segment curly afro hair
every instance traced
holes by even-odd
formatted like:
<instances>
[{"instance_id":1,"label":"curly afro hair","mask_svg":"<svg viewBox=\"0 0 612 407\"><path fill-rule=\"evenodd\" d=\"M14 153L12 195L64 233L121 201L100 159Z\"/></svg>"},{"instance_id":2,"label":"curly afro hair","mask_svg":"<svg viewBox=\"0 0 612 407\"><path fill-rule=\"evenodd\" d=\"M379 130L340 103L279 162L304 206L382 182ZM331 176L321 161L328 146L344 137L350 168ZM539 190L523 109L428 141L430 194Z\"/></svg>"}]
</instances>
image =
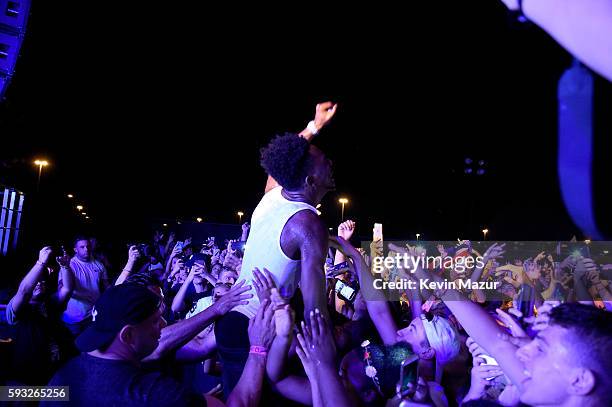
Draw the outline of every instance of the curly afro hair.
<instances>
[{"instance_id":1,"label":"curly afro hair","mask_svg":"<svg viewBox=\"0 0 612 407\"><path fill-rule=\"evenodd\" d=\"M301 189L305 178L308 174L310 166L309 144L307 140L297 134L289 133L276 136L266 147L261 149L261 164L265 171L277 181L283 188L293 191Z\"/></svg>"}]
</instances>

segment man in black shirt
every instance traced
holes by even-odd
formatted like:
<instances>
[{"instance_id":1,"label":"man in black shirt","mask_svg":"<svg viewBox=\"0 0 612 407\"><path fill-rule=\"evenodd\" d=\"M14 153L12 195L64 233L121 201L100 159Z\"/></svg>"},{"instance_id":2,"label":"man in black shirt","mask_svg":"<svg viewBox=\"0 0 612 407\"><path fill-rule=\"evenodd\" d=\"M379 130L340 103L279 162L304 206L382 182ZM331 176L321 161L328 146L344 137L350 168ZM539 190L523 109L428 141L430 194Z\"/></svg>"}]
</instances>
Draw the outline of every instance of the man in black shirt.
<instances>
[{"instance_id":1,"label":"man in black shirt","mask_svg":"<svg viewBox=\"0 0 612 407\"><path fill-rule=\"evenodd\" d=\"M8 304L6 310L7 323L13 326L15 341L12 353L12 364L9 370L9 379L11 383L17 383L29 385L45 385L58 367L77 353L74 347L70 333L61 322L60 317L72 292L73 282L70 266L70 257L66 255L57 258L60 268L62 283L58 288L57 293L50 287L57 278L55 273L50 273L49 263L52 253L51 247L44 247L40 251L38 260L21 282L17 291Z\"/></svg>"},{"instance_id":2,"label":"man in black shirt","mask_svg":"<svg viewBox=\"0 0 612 407\"><path fill-rule=\"evenodd\" d=\"M219 405L217 400L190 392L176 380L159 372L150 372L142 368L141 361L157 348L162 330L167 324L162 315L163 310L161 298L146 288L132 284L126 283L108 289L97 302L92 312L93 322L76 340L77 347L84 353L69 362L59 370L49 383L50 386L69 386L69 395L71 403L75 405L102 406L148 405L157 406L192 406Z\"/></svg>"}]
</instances>

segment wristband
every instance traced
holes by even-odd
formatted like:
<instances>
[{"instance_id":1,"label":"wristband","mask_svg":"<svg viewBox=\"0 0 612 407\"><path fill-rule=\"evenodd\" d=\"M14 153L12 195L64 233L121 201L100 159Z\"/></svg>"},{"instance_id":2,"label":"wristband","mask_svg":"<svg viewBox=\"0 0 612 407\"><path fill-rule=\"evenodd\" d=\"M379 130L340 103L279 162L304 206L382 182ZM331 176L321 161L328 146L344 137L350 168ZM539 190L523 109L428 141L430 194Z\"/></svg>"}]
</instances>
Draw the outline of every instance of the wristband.
<instances>
[{"instance_id":1,"label":"wristband","mask_svg":"<svg viewBox=\"0 0 612 407\"><path fill-rule=\"evenodd\" d=\"M252 354L264 356L268 355L267 354L267 350L265 347L261 346L250 346L250 350L249 353Z\"/></svg>"},{"instance_id":2,"label":"wristband","mask_svg":"<svg viewBox=\"0 0 612 407\"><path fill-rule=\"evenodd\" d=\"M309 130L312 135L314 135L318 134L319 131L316 126L314 121L310 121L307 125L307 130Z\"/></svg>"},{"instance_id":3,"label":"wristband","mask_svg":"<svg viewBox=\"0 0 612 407\"><path fill-rule=\"evenodd\" d=\"M38 261L37 259L36 264L42 267L44 267L46 264L42 262L39 260Z\"/></svg>"}]
</instances>

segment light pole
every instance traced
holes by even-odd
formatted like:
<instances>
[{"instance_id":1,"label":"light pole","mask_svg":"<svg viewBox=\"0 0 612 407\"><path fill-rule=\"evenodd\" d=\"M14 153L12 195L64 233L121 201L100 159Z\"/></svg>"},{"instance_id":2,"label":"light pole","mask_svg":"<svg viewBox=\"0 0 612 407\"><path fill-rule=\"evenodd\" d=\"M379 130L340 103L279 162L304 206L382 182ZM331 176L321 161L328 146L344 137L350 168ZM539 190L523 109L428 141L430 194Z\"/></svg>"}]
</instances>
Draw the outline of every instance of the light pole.
<instances>
[{"instance_id":1,"label":"light pole","mask_svg":"<svg viewBox=\"0 0 612 407\"><path fill-rule=\"evenodd\" d=\"M346 204L350 201L346 198L341 198L337 201L342 205L341 214L341 221L345 220L344 219L344 214L345 204Z\"/></svg>"},{"instance_id":2,"label":"light pole","mask_svg":"<svg viewBox=\"0 0 612 407\"><path fill-rule=\"evenodd\" d=\"M241 220L243 215L244 215L244 213L240 211L238 211L237 214L239 218L239 224L241 224Z\"/></svg>"},{"instance_id":3,"label":"light pole","mask_svg":"<svg viewBox=\"0 0 612 407\"><path fill-rule=\"evenodd\" d=\"M38 177L37 186L37 192L39 191L40 187L40 183L42 171L42 168L47 166L49 165L48 161L44 160L35 160L34 163L36 165L39 167Z\"/></svg>"},{"instance_id":4,"label":"light pole","mask_svg":"<svg viewBox=\"0 0 612 407\"><path fill-rule=\"evenodd\" d=\"M482 230L483 236L483 240L486 240L486 236L489 231L488 229L484 229Z\"/></svg>"}]
</instances>

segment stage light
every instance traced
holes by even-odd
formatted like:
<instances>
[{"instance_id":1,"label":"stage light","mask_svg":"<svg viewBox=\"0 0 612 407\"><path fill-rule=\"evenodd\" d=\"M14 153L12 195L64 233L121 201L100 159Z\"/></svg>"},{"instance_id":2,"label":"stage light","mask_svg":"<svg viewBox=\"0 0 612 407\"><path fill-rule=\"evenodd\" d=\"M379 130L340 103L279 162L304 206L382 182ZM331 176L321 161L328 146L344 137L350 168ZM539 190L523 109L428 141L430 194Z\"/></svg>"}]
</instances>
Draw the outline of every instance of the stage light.
<instances>
[{"instance_id":1,"label":"stage light","mask_svg":"<svg viewBox=\"0 0 612 407\"><path fill-rule=\"evenodd\" d=\"M199 223L203 221L203 218L199 217L198 218L197 216L196 221Z\"/></svg>"},{"instance_id":2,"label":"stage light","mask_svg":"<svg viewBox=\"0 0 612 407\"><path fill-rule=\"evenodd\" d=\"M75 197L71 194L69 194L66 196L70 199L74 198Z\"/></svg>"}]
</instances>

